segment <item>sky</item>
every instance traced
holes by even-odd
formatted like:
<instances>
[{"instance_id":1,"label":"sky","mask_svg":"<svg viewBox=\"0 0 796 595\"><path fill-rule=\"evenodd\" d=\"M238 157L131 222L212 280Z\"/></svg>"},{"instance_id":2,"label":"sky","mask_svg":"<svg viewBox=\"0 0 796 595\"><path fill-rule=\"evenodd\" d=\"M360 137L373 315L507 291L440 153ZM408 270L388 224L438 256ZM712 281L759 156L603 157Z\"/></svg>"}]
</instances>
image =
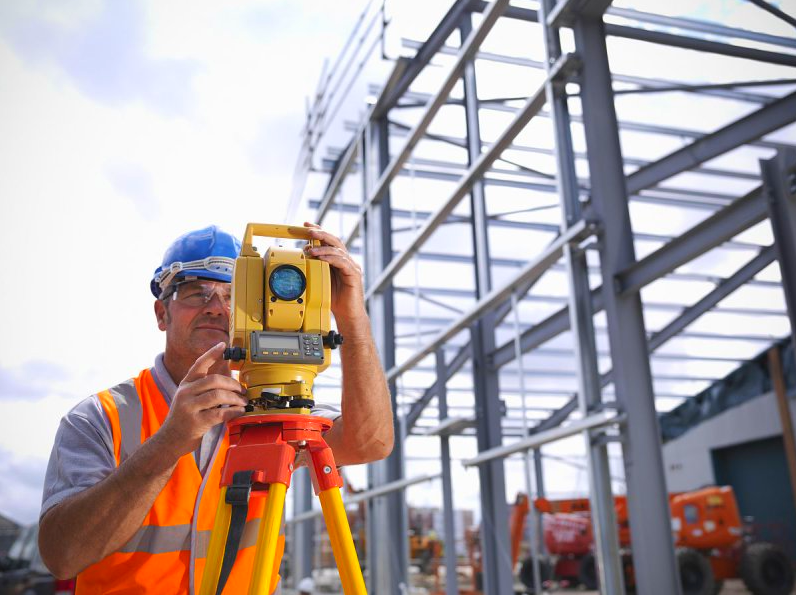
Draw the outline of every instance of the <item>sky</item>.
<instances>
[{"instance_id":1,"label":"sky","mask_svg":"<svg viewBox=\"0 0 796 595\"><path fill-rule=\"evenodd\" d=\"M324 72L324 58L333 64L366 1L337 2L249 0L211 1L6 0L0 5L0 243L12 289L3 293L0 317L0 473L0 513L27 524L38 518L42 479L59 418L82 398L115 384L149 366L164 343L152 313L149 281L166 247L178 234L214 223L241 236L247 221L282 222L286 217L307 99L312 97ZM615 4L721 20L783 35L789 30L745 1L714 2L631 0ZM620 48L613 58L619 68L644 72L652 63L662 77L694 72L693 80L715 77L747 78L787 76L748 62L740 72L729 72L712 62L652 57ZM394 31L384 49L392 58L403 52L400 37L424 40L446 8L446 1L391 2ZM694 112L672 97L657 114L687 128L710 130L753 109L750 105L725 105ZM351 137L342 125L361 116L368 82L381 82L388 69L377 63L362 76L329 134L338 149ZM471 285L464 277L451 278L454 267L407 267L400 280ZM708 212L681 219L654 211L633 220L676 235ZM509 84L506 93L526 92L535 86L506 72L479 71L479 81ZM477 501L475 473L453 466L461 503ZM395 182L409 199L404 208L433 208L435 197L413 191L411 179ZM439 58L414 88L432 93L451 59ZM636 143L645 158L654 158L689 140ZM527 51L501 34L488 38L484 48L518 55ZM456 251L464 234L448 228L432 238L432 246ZM573 466L559 472L565 489L585 485L585 471ZM510 496L523 484L520 460L507 462ZM408 491L418 501L437 502L439 482ZM483 128L487 136L506 122L506 114L484 114ZM643 113L649 106L632 95L620 99L626 111ZM474 440L460 439L453 449L461 458L475 453ZM490 195L503 211L512 209L517 197ZM436 440L416 440L423 454L431 456L439 446ZM302 203L289 217L293 224L312 216ZM346 219L333 215L328 225L344 236ZM433 470L434 464L413 463L410 475ZM357 200L357 180L345 190L348 202ZM494 247L496 256L512 256L505 242ZM305 191L304 198L318 198L318 180ZM762 227L755 232L763 243L771 233ZM433 125L443 130L447 115L443 112ZM398 355L411 355L411 336ZM395 116L412 122L412 109ZM504 25L524 36L522 24ZM551 280L552 291L561 291L561 281ZM396 234L397 246L412 236ZM526 322L544 312L525 312ZM315 164L328 154L319 150ZM757 153L745 159L754 166ZM327 372L333 385L337 371ZM362 469L354 473L362 486Z\"/></svg>"},{"instance_id":2,"label":"sky","mask_svg":"<svg viewBox=\"0 0 796 595\"><path fill-rule=\"evenodd\" d=\"M25 1L0 2L0 248L6 256L6 279L0 327L0 513L25 524L37 519L44 470L59 418L79 400L149 367L165 340L155 324L148 284L168 244L181 233L214 223L241 236L248 221L284 222L307 100L314 93L327 55L340 51L363 3L334 3L278 1L183 2Z\"/></svg>"}]
</instances>

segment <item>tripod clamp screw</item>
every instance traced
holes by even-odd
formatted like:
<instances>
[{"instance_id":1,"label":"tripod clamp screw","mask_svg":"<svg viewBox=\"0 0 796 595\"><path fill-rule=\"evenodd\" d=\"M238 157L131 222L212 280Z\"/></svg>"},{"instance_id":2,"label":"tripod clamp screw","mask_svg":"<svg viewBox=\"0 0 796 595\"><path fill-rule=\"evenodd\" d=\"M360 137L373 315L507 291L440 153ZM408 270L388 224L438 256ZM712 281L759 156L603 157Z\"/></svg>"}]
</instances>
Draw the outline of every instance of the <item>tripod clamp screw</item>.
<instances>
[{"instance_id":1,"label":"tripod clamp screw","mask_svg":"<svg viewBox=\"0 0 796 595\"><path fill-rule=\"evenodd\" d=\"M246 359L246 349L241 347L236 346L236 347L227 348L224 350L223 357L226 360L236 361L241 361Z\"/></svg>"},{"instance_id":2,"label":"tripod clamp screw","mask_svg":"<svg viewBox=\"0 0 796 595\"><path fill-rule=\"evenodd\" d=\"M343 343L343 336L335 331L331 329L328 334L323 337L323 345L331 349L335 349Z\"/></svg>"}]
</instances>

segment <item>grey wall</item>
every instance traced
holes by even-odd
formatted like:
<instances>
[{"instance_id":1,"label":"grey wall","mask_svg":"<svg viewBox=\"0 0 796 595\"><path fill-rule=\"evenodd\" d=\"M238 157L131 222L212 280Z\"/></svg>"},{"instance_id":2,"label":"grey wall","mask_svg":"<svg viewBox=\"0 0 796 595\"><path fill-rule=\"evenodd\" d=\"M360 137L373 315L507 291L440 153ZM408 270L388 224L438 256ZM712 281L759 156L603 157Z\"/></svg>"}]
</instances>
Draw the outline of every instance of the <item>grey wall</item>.
<instances>
[{"instance_id":1,"label":"grey wall","mask_svg":"<svg viewBox=\"0 0 796 595\"><path fill-rule=\"evenodd\" d=\"M663 454L668 492L691 490L716 483L711 458L711 449L719 448L774 436L781 435L782 431L775 394L768 393L722 413L706 421L674 440L667 442L663 447ZM789 400L792 419L796 427L796 400L792 394Z\"/></svg>"}]
</instances>

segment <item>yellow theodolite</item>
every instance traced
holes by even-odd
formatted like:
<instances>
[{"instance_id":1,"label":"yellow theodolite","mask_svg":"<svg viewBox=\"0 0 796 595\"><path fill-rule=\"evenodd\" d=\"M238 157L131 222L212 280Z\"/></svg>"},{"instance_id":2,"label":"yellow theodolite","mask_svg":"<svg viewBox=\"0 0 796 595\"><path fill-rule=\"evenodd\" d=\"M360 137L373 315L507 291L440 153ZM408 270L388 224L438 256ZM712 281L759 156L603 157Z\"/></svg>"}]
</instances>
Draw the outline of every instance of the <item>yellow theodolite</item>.
<instances>
[{"instance_id":1,"label":"yellow theodolite","mask_svg":"<svg viewBox=\"0 0 796 595\"><path fill-rule=\"evenodd\" d=\"M331 451L321 435L333 425L330 420L309 414L314 404L312 388L315 377L330 365L331 351L342 343L342 337L330 329L331 279L328 263L306 256L302 250L271 246L262 257L252 243L254 236L308 241L318 245L305 227L249 223L233 273L230 324L230 345L225 354L246 390L249 401L246 414L228 423L230 444L221 477L221 491L199 595L220 595L236 558L251 497L266 497L265 510L259 525L249 595L267 595L275 588L282 545L279 534L286 493L297 454L306 454L315 491L319 498L345 595L367 594L340 492L341 482Z\"/></svg>"},{"instance_id":2,"label":"yellow theodolite","mask_svg":"<svg viewBox=\"0 0 796 595\"><path fill-rule=\"evenodd\" d=\"M248 224L240 254L236 261L233 276L230 322L231 347L226 351L234 369L240 370L240 381L246 387L253 411L271 412L275 410L283 412L312 407L312 386L315 376L330 365L331 351L342 343L342 337L330 329L331 280L328 262L306 257L303 251L271 246L263 257L252 244L252 235L281 238L310 239L306 228L274 225Z\"/></svg>"}]
</instances>

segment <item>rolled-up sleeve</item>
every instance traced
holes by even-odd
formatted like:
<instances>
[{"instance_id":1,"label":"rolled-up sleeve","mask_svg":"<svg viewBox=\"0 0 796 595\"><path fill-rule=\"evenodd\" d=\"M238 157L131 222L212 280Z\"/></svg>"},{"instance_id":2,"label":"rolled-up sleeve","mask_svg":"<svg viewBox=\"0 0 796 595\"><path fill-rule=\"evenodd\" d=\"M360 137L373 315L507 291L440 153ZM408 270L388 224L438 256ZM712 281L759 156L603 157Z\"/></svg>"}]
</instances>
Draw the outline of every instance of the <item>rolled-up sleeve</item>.
<instances>
[{"instance_id":1,"label":"rolled-up sleeve","mask_svg":"<svg viewBox=\"0 0 796 595\"><path fill-rule=\"evenodd\" d=\"M116 468L110 425L97 397L92 396L78 404L62 419L56 434L45 477L40 518L51 508L70 496L96 484L110 474Z\"/></svg>"}]
</instances>

